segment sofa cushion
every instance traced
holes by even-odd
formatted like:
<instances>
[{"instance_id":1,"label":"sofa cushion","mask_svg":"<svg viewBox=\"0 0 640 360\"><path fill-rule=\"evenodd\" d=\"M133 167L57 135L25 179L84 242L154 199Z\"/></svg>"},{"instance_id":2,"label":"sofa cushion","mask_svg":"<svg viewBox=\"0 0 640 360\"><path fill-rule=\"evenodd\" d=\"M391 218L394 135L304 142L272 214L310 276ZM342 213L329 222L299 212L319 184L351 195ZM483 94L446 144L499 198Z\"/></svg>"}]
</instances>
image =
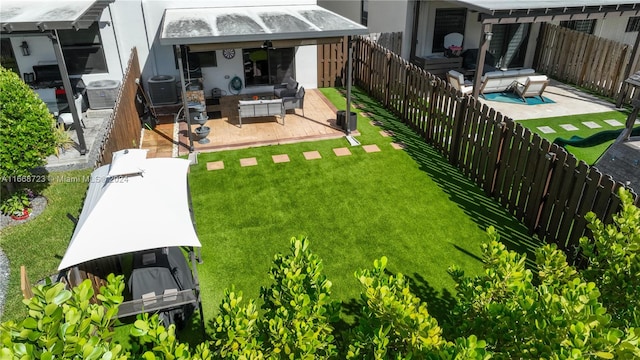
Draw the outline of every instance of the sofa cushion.
<instances>
[{"instance_id":1,"label":"sofa cushion","mask_svg":"<svg viewBox=\"0 0 640 360\"><path fill-rule=\"evenodd\" d=\"M297 83L293 78L289 77L287 80L286 87L289 90L293 90L297 89L298 85L298 81Z\"/></svg>"}]
</instances>

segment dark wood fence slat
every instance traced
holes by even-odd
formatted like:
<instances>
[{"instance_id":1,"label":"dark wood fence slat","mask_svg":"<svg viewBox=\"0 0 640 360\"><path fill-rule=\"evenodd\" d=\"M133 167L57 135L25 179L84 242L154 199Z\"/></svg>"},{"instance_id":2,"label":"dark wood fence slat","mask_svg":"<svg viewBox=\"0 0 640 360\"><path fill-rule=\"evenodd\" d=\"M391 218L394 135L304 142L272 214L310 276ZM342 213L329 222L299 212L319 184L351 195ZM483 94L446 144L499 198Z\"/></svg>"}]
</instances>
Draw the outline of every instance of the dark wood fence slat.
<instances>
[{"instance_id":1,"label":"dark wood fence slat","mask_svg":"<svg viewBox=\"0 0 640 360\"><path fill-rule=\"evenodd\" d=\"M615 193L620 186L582 162L578 163L573 155L541 138L519 124L472 98L459 93L444 81L366 39L357 38L355 42L354 83L382 104L442 154L467 177L519 219L531 232L547 242L553 242L567 252L574 251L579 237L585 233L584 213L592 210L608 219L617 211L619 200ZM626 53L625 48L618 48L616 44L604 42L591 35L587 35L544 24L541 30L535 61L539 72L574 79L585 87L608 93L617 86L620 60L613 64L606 62L612 59L622 60ZM639 201L635 193L634 203Z\"/></svg>"}]
</instances>

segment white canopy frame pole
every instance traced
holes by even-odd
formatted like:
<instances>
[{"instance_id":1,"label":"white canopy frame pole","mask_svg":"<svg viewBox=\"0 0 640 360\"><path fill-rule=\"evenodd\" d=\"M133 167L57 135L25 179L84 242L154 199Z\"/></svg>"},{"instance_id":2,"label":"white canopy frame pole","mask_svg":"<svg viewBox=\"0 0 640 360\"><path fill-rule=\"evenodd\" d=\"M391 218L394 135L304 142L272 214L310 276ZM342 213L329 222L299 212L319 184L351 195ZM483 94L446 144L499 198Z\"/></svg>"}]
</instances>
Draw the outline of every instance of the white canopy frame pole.
<instances>
[{"instance_id":1,"label":"white canopy frame pole","mask_svg":"<svg viewBox=\"0 0 640 360\"><path fill-rule=\"evenodd\" d=\"M180 78L181 84L180 88L181 88L183 107L183 115L187 124L187 133L189 141L189 151L192 152L194 151L194 147L191 128L190 115L188 104L188 100L186 94L186 84L184 76L182 57L182 52L181 45L174 45L175 53L177 57Z\"/></svg>"}]
</instances>

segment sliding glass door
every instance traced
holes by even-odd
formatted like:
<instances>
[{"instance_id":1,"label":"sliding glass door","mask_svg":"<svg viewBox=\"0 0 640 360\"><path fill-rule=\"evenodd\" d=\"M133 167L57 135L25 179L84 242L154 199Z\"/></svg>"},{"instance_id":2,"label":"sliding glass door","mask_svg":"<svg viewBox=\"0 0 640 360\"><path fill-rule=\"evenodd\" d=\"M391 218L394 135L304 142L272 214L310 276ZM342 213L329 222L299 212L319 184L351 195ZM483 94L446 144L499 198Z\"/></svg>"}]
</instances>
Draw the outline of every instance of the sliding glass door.
<instances>
[{"instance_id":1,"label":"sliding glass door","mask_svg":"<svg viewBox=\"0 0 640 360\"><path fill-rule=\"evenodd\" d=\"M496 24L492 26L493 37L489 46L489 52L495 57L496 61L495 67L500 68L514 68L524 66L527 44L529 36L530 26L529 22L520 24Z\"/></svg>"},{"instance_id":2,"label":"sliding glass door","mask_svg":"<svg viewBox=\"0 0 640 360\"><path fill-rule=\"evenodd\" d=\"M286 78L290 77L295 78L294 67L294 62L295 48L286 48L270 49L256 48L254 49L244 49L243 54L245 81L246 86L272 85L282 83Z\"/></svg>"}]
</instances>

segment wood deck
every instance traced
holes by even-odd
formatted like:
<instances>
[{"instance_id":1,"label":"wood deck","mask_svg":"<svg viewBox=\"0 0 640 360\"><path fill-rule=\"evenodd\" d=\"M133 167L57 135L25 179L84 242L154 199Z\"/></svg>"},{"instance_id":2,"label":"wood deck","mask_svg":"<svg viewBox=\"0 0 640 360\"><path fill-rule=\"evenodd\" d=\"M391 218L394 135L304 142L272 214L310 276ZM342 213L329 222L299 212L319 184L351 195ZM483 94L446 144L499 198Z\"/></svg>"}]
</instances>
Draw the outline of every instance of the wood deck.
<instances>
[{"instance_id":1,"label":"wood deck","mask_svg":"<svg viewBox=\"0 0 640 360\"><path fill-rule=\"evenodd\" d=\"M237 103L248 96L227 96L220 98L219 103L211 99L207 101L207 108L210 118L205 125L210 128L207 144L200 144L194 132L198 125L191 125L191 134L195 151L205 152L308 141L336 138L344 136L344 131L336 126L336 108L316 89L310 89L305 93L304 116L302 109L289 110L283 119L278 116L249 118L243 118L243 126L239 126ZM174 124L172 116L161 117L161 123L153 130L144 130L142 148L149 150L149 157L167 157L185 155L189 152L188 124L183 121Z\"/></svg>"}]
</instances>

